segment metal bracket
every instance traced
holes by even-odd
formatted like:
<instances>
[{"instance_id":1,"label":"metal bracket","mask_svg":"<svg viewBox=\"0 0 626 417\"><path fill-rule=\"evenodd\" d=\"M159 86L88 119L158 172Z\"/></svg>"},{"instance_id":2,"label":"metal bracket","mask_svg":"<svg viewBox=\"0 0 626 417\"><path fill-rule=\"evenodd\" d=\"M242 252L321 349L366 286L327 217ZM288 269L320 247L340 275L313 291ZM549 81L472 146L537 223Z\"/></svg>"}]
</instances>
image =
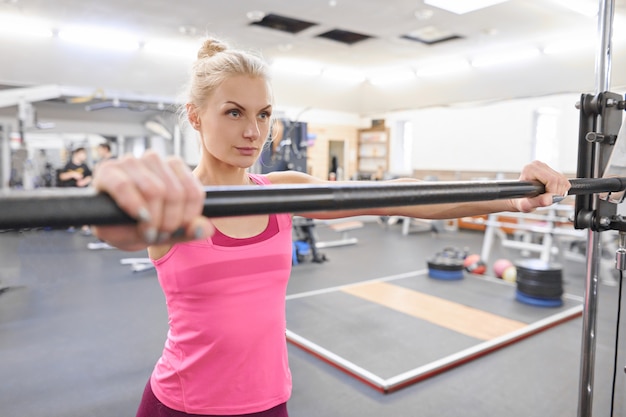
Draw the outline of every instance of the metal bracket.
<instances>
[{"instance_id":1,"label":"metal bracket","mask_svg":"<svg viewBox=\"0 0 626 417\"><path fill-rule=\"evenodd\" d=\"M623 111L626 107L626 102L621 95L610 92L602 92L596 95L583 94L576 107L580 109L577 177L584 178L612 177L626 174L626 137L626 131L621 131ZM590 229L594 231L619 230L624 227L618 217L616 204L624 200L624 191L619 192L602 194L598 200L592 195L577 195L576 199L574 225L576 229Z\"/></svg>"}]
</instances>

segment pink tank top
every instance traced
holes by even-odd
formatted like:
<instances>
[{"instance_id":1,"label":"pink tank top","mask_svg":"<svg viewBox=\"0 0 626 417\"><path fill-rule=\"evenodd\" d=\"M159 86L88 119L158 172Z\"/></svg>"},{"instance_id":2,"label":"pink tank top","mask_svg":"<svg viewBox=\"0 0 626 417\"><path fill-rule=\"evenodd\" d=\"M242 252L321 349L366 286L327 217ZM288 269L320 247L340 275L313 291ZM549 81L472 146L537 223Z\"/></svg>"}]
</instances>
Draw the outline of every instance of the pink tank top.
<instances>
[{"instance_id":1,"label":"pink tank top","mask_svg":"<svg viewBox=\"0 0 626 417\"><path fill-rule=\"evenodd\" d=\"M260 235L246 239L233 239L218 232L210 239L177 244L164 256L154 262L166 299L169 321L169 330L163 352L152 373L151 386L157 398L168 407L192 414L249 414L269 409L288 400L291 393L291 376L287 360L285 302L286 288L291 269L292 234L291 216L287 214L271 215L267 229ZM270 184L264 176L250 174L250 178L257 184Z\"/></svg>"}]
</instances>

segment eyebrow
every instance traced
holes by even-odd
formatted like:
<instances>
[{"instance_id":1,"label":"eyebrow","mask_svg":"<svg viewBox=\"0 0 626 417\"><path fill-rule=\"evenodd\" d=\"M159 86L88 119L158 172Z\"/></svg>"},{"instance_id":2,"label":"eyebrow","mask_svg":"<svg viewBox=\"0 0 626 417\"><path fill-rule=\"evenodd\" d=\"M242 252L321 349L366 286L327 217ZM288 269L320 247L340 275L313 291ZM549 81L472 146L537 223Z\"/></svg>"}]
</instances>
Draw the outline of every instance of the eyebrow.
<instances>
[{"instance_id":1,"label":"eyebrow","mask_svg":"<svg viewBox=\"0 0 626 417\"><path fill-rule=\"evenodd\" d=\"M234 101L229 101L231 100L227 101L223 104L230 104L240 108L241 109L245 109L245 107ZM269 104L264 107L259 110L261 111L266 110L272 108L272 104Z\"/></svg>"}]
</instances>

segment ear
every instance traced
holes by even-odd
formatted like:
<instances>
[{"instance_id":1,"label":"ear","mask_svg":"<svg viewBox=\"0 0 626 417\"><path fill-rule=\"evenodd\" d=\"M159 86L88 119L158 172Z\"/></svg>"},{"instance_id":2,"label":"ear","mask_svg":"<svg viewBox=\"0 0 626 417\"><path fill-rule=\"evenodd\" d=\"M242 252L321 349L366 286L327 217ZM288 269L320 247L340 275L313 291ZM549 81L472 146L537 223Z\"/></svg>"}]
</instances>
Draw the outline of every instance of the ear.
<instances>
[{"instance_id":1,"label":"ear","mask_svg":"<svg viewBox=\"0 0 626 417\"><path fill-rule=\"evenodd\" d=\"M198 113L197 108L194 104L190 103L187 103L186 106L187 116L189 121L191 125L195 130L199 130L200 128L200 119Z\"/></svg>"}]
</instances>

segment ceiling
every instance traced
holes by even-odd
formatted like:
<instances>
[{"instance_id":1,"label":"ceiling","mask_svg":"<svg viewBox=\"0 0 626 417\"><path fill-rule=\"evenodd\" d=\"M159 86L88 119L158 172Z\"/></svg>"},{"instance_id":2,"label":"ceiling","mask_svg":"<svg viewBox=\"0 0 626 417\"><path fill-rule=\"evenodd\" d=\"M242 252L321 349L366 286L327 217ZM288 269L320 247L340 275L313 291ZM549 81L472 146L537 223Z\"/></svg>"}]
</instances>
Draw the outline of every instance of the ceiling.
<instances>
[{"instance_id":1,"label":"ceiling","mask_svg":"<svg viewBox=\"0 0 626 417\"><path fill-rule=\"evenodd\" d=\"M584 15L563 6L564 0L508 0L496 5L464 14L456 14L427 4L422 0L309 0L305 1L259 0L216 1L206 0L0 0L0 16L8 14L42 19L56 31L75 24L115 27L135 33L146 44L155 39L169 39L197 46L199 38L207 34L215 35L238 47L259 52L271 63L285 57L307 59L327 68L356 69L366 73L385 68L409 68L413 71L429 63L455 56L469 61L486 52L500 54L525 46L541 48L554 41L582 37L574 51L560 55L540 55L531 60L508 66L472 69L462 75L417 78L407 82L381 86L365 81L356 83L277 73L274 82L278 104L295 107L316 107L365 115L383 112L449 104L570 92L587 92L595 87L594 61L598 43L597 17ZM175 101L185 80L194 53L193 49L185 56L150 53L146 50L119 52L63 43L57 36L45 39L21 38L0 33L0 84L11 87L55 84L75 88L76 95L93 94L93 102L115 98L167 103ZM613 36L613 85L626 86L626 58L625 35L616 30ZM254 24L269 13L313 23L309 28L294 34ZM368 36L364 41L349 44L318 36L333 30L352 32ZM626 12L626 0L617 0L614 28ZM422 42L406 37L422 37ZM601 3L587 0L592 6ZM67 110L77 111L75 104Z\"/></svg>"}]
</instances>

